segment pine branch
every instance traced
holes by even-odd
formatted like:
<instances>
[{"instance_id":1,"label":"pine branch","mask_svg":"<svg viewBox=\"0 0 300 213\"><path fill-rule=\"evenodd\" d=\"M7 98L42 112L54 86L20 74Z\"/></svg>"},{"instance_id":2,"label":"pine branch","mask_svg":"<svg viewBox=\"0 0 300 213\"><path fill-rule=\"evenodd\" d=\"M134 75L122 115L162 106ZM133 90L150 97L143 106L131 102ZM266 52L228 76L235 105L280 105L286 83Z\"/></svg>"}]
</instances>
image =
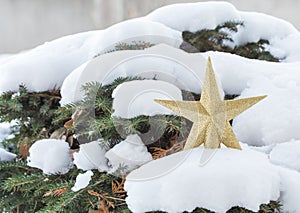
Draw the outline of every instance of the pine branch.
<instances>
[{"instance_id":1,"label":"pine branch","mask_svg":"<svg viewBox=\"0 0 300 213\"><path fill-rule=\"evenodd\" d=\"M24 174L18 175L7 179L1 183L1 188L6 191L20 191L21 187L22 189L22 191L27 191L32 185L36 184L41 181L44 177L42 175L34 173L35 174L24 176Z\"/></svg>"},{"instance_id":2,"label":"pine branch","mask_svg":"<svg viewBox=\"0 0 300 213\"><path fill-rule=\"evenodd\" d=\"M233 44L232 34L238 32L239 28L244 27L244 23L240 22L229 21L219 25L214 29L205 29L195 32L184 31L182 34L183 40L192 46L192 48L184 43L180 47L188 52L195 52L196 48L199 52L214 51L227 52L239 55L248 58L268 61L279 62L280 59L272 55L265 47L269 45L269 41L260 38L257 42L250 42L243 45L237 46L233 48L227 44L229 43Z\"/></svg>"},{"instance_id":3,"label":"pine branch","mask_svg":"<svg viewBox=\"0 0 300 213\"><path fill-rule=\"evenodd\" d=\"M0 162L0 171L16 169L21 169L27 171L33 171L37 169L30 167L28 167L24 161L18 161L16 162Z\"/></svg>"}]
</instances>

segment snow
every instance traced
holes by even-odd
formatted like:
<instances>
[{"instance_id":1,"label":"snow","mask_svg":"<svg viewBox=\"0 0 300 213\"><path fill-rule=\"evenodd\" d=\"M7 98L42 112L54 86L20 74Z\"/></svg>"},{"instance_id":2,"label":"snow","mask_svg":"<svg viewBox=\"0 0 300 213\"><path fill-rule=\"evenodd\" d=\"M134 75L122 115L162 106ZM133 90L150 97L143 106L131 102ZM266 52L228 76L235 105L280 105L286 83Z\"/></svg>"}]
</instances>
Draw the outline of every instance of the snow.
<instances>
[{"instance_id":1,"label":"snow","mask_svg":"<svg viewBox=\"0 0 300 213\"><path fill-rule=\"evenodd\" d=\"M189 31L194 32L203 29L213 29L220 24L224 23L226 20L237 21L241 20L239 13L232 4L224 2L204 2L200 3L196 3L174 4L159 8L146 16L146 19L162 23L167 26L173 29L180 31Z\"/></svg>"},{"instance_id":2,"label":"snow","mask_svg":"<svg viewBox=\"0 0 300 213\"><path fill-rule=\"evenodd\" d=\"M27 159L27 165L31 167L39 168L39 169L43 170L43 173L48 174L63 174L67 173L72 166L72 163L69 152L69 147L68 143L63 140L49 139L37 140L30 148L29 151L30 155Z\"/></svg>"},{"instance_id":3,"label":"snow","mask_svg":"<svg viewBox=\"0 0 300 213\"><path fill-rule=\"evenodd\" d=\"M84 95L81 89L83 85L89 82L96 81L106 85L113 82L116 79L120 77L139 77L149 79L154 79L167 82L172 84L183 90L200 94L206 66L206 61L201 54L189 54L183 51L168 45L162 44L143 50L120 51L102 55L90 61L90 63L83 65L68 76L64 82L61 89L62 97L61 104L63 105L81 100L84 96ZM219 85L221 85L218 74L216 77ZM220 94L223 98L224 94L220 89Z\"/></svg>"},{"instance_id":4,"label":"snow","mask_svg":"<svg viewBox=\"0 0 300 213\"><path fill-rule=\"evenodd\" d=\"M253 150L269 155L272 150L276 145L277 144L271 144L273 145L261 146L247 146Z\"/></svg>"},{"instance_id":5,"label":"snow","mask_svg":"<svg viewBox=\"0 0 300 213\"><path fill-rule=\"evenodd\" d=\"M14 154L9 152L2 148L0 148L0 162L7 161L13 161L16 157L17 155Z\"/></svg>"},{"instance_id":6,"label":"snow","mask_svg":"<svg viewBox=\"0 0 300 213\"><path fill-rule=\"evenodd\" d=\"M44 44L26 52L18 54L18 56L13 59L8 61L0 66L0 72L2 77L0 81L0 90L1 92L9 90L17 90L19 84L25 84L28 89L34 91L43 91L59 87L62 83L67 74L68 74L82 63L88 59L88 55L84 44L88 37L96 36L96 33L89 32L65 37Z\"/></svg>"},{"instance_id":7,"label":"snow","mask_svg":"<svg viewBox=\"0 0 300 213\"><path fill-rule=\"evenodd\" d=\"M300 35L299 33L295 33L287 36L280 40L273 40L272 42L272 46L270 46L270 52L275 56L282 58L286 57L284 60L284 62L295 62L300 60L300 53L299 48L300 50L300 45L299 41L300 39Z\"/></svg>"},{"instance_id":8,"label":"snow","mask_svg":"<svg viewBox=\"0 0 300 213\"><path fill-rule=\"evenodd\" d=\"M0 162L3 161L13 161L17 156L17 155L10 152L9 152L1 147L3 147L1 142L4 140L10 138L8 137L13 137L13 135L11 135L11 129L10 129L12 125L13 121L10 123L6 122L2 123L0 123Z\"/></svg>"},{"instance_id":9,"label":"snow","mask_svg":"<svg viewBox=\"0 0 300 213\"><path fill-rule=\"evenodd\" d=\"M80 174L76 177L76 181L74 186L70 189L75 192L76 192L88 186L89 182L91 181L91 177L92 177L94 173L93 172L89 170L82 174Z\"/></svg>"},{"instance_id":10,"label":"snow","mask_svg":"<svg viewBox=\"0 0 300 213\"><path fill-rule=\"evenodd\" d=\"M286 169L280 169L281 183L281 189L282 193L281 194L280 200L283 205L282 208L283 206L282 212L291 213L296 213L300 212L299 198L300 186L300 173L298 172Z\"/></svg>"},{"instance_id":11,"label":"snow","mask_svg":"<svg viewBox=\"0 0 300 213\"><path fill-rule=\"evenodd\" d=\"M270 16L265 14L254 12L239 12L239 13L244 24L244 27L241 28L238 33L234 34L233 38L235 45L240 46L238 45L243 45L249 42L256 42L262 39L269 40L272 47L276 47L275 42L281 41L281 39L286 37L292 34L297 34L299 33L293 25L281 19ZM266 26L268 26L268 30L266 30ZM287 48L282 48L285 49L287 50Z\"/></svg>"},{"instance_id":12,"label":"snow","mask_svg":"<svg viewBox=\"0 0 300 213\"><path fill-rule=\"evenodd\" d=\"M138 116L143 115L153 116L159 114L161 115L166 114L175 114L170 110L169 110L153 101L156 99L171 100L182 100L181 90L175 86L169 83L161 81L151 80L136 80L121 84L113 91L112 96L114 98L113 103L113 111L112 116L130 119Z\"/></svg>"},{"instance_id":13,"label":"snow","mask_svg":"<svg viewBox=\"0 0 300 213\"><path fill-rule=\"evenodd\" d=\"M158 22L154 22L136 18L138 19L134 19L121 22L110 27L103 31L102 39L98 41L100 41L99 47L101 48L99 52L102 53L112 50L117 43L123 42L142 41L146 41L154 44L165 43L174 46L178 47L182 41L181 33L166 26Z\"/></svg>"},{"instance_id":14,"label":"snow","mask_svg":"<svg viewBox=\"0 0 300 213\"><path fill-rule=\"evenodd\" d=\"M258 94L265 94L269 96L266 99L256 106L255 106L239 116L234 121L234 129L239 139L253 145L268 145L274 143L280 143L288 141L292 139L300 139L300 133L298 129L300 122L299 118L300 114L299 108L300 104L299 96L300 94L300 84L298 87L292 79L283 86L281 87L275 85L274 80L270 80L265 78L261 78L249 83L249 88L244 90L241 95L241 97L245 97L254 96Z\"/></svg>"},{"instance_id":15,"label":"snow","mask_svg":"<svg viewBox=\"0 0 300 213\"><path fill-rule=\"evenodd\" d=\"M114 173L122 166L126 167L123 172L127 172L131 171L136 168L153 159L152 158L151 154L148 152L146 147L138 135L128 135L126 139L107 151L105 148L100 145L99 141L95 141L85 144L81 144L79 152L73 154L74 158L74 163L78 169L86 171L94 169L97 169L101 172L105 172Z\"/></svg>"},{"instance_id":16,"label":"snow","mask_svg":"<svg viewBox=\"0 0 300 213\"><path fill-rule=\"evenodd\" d=\"M209 55L212 59L213 67L215 68L215 72L219 75L224 91L228 94L241 94L245 89L249 87L248 83L256 79L266 78L275 84L275 86L280 88L287 86L287 83L296 82L297 87L300 83L300 77L298 69L300 62L286 63L269 62L265 61L250 59L245 58L237 55L226 53L218 52L214 52L210 51L202 54L204 57L208 58ZM257 86L262 86L264 82L257 84Z\"/></svg>"},{"instance_id":17,"label":"snow","mask_svg":"<svg viewBox=\"0 0 300 213\"><path fill-rule=\"evenodd\" d=\"M10 61L13 57L14 56L16 55L12 54L0 54L0 64L2 64L8 61L9 59Z\"/></svg>"},{"instance_id":18,"label":"snow","mask_svg":"<svg viewBox=\"0 0 300 213\"><path fill-rule=\"evenodd\" d=\"M2 123L0 123L0 148L1 146L1 142L7 138L11 133L11 124L6 122Z\"/></svg>"},{"instance_id":19,"label":"snow","mask_svg":"<svg viewBox=\"0 0 300 213\"><path fill-rule=\"evenodd\" d=\"M245 26L241 28L239 32L232 35L234 42L232 45L239 45L248 42L255 42L261 39L268 39L270 42L270 51L276 55L282 56L286 62L300 61L300 55L298 50L300 38L299 32L289 23L280 19L259 13L249 12L241 12L235 9L233 5L225 2L198 2L200 3L180 4L167 6L156 10L147 16L122 22L103 30L81 33L64 37L44 44L31 50L20 53L12 57L4 57L5 62L0 63L0 73L2 77L0 80L0 92L11 90L17 90L19 84L24 83L31 91L42 91L51 89L54 87L61 87L64 80L73 70L92 59L96 54L105 52L110 50L118 43L122 41L141 41L145 40L156 44L163 43L178 47L182 40L181 36L181 32L185 30L195 31L203 29L211 29L222 23L229 21L243 21ZM268 26L268 30L265 30L265 26Z\"/></svg>"},{"instance_id":20,"label":"snow","mask_svg":"<svg viewBox=\"0 0 300 213\"><path fill-rule=\"evenodd\" d=\"M270 161L274 164L279 165L283 167L289 168L297 171L300 172L300 141L293 141L284 143L280 144L277 144L273 149L270 154Z\"/></svg>"},{"instance_id":21,"label":"snow","mask_svg":"<svg viewBox=\"0 0 300 213\"><path fill-rule=\"evenodd\" d=\"M258 211L260 204L267 203L271 200L277 200L280 195L280 177L276 167L269 163L267 156L258 152L245 148L241 151L223 147L217 151L207 164L200 166L200 159L204 149L202 146L191 150L183 151L168 156L148 163L130 173L126 178L125 187L128 195L126 202L131 210L135 213L145 212L159 210L169 212L176 212L191 211L197 207L201 207L218 212L225 212L234 206L244 207L250 210Z\"/></svg>"},{"instance_id":22,"label":"snow","mask_svg":"<svg viewBox=\"0 0 300 213\"><path fill-rule=\"evenodd\" d=\"M254 12L247 12L239 11L231 4L227 2L199 2L197 3L189 3L169 5L158 9L146 16L145 19L162 23L175 30L181 31L189 31L193 32L205 29L214 29L215 27L228 21L243 22L244 26L239 28L237 33L232 32L233 42L230 46L238 46L250 42L256 42L262 39L270 40L270 51L276 55L280 54L284 59L286 57L285 61L300 61L299 48L295 48L299 45L300 38L299 37L299 33L296 28L286 21L265 14ZM289 40L289 45L282 45L282 42L287 44ZM295 53L297 57L290 53ZM266 30L266 26L268 26L268 30Z\"/></svg>"},{"instance_id":23,"label":"snow","mask_svg":"<svg viewBox=\"0 0 300 213\"><path fill-rule=\"evenodd\" d=\"M85 144L81 144L79 152L74 152L74 163L77 167L79 169L86 171L94 169L97 169L101 172L105 172L114 173L122 166L126 167L123 172L128 172L133 170L147 162L152 160L152 156L148 151L141 139L138 135L128 135L126 139L107 151L106 149L99 144L99 141L95 141Z\"/></svg>"},{"instance_id":24,"label":"snow","mask_svg":"<svg viewBox=\"0 0 300 213\"><path fill-rule=\"evenodd\" d=\"M82 84L78 85L78 82L80 82L82 77L81 73L84 71L87 66L89 62L89 61L84 63L77 68L66 77L61 88L61 92L62 98L60 102L61 105L65 105L68 104L73 103L82 99L84 95L82 93ZM78 95L79 92L82 95Z\"/></svg>"},{"instance_id":25,"label":"snow","mask_svg":"<svg viewBox=\"0 0 300 213\"><path fill-rule=\"evenodd\" d=\"M85 171L93 169L98 169L100 172L109 170L108 169L107 164L107 160L105 157L106 150L102 147L100 146L99 141L94 141L86 144L82 144L81 143L79 152L75 152L73 155L74 159L74 164L78 167L76 168L81 169Z\"/></svg>"},{"instance_id":26,"label":"snow","mask_svg":"<svg viewBox=\"0 0 300 213\"><path fill-rule=\"evenodd\" d=\"M146 37L151 35L153 43L159 43L163 42L178 46L181 40L180 32L175 31L157 22L145 21L136 19L123 22L115 25L102 31L92 31L68 36L46 43L31 50L20 54L12 59L0 65L0 92L11 90L17 91L19 84L25 84L30 91L43 91L52 89L56 87L60 88L66 76L79 66L91 59L100 52L104 52L109 50L116 44L124 40L128 41L135 40L142 40Z\"/></svg>"},{"instance_id":27,"label":"snow","mask_svg":"<svg viewBox=\"0 0 300 213\"><path fill-rule=\"evenodd\" d=\"M113 148L108 151L105 156L109 161L109 163L112 167L110 171L110 173L112 173L116 171L121 167L125 167L123 173L131 171L148 162L152 160L152 158L151 154L147 151L147 147L144 144L139 136L135 134L136 135L128 135L126 139L113 147Z\"/></svg>"},{"instance_id":28,"label":"snow","mask_svg":"<svg viewBox=\"0 0 300 213\"><path fill-rule=\"evenodd\" d=\"M77 167L79 169L86 171L94 169L97 169L101 172L106 172L113 173L117 171L121 167L119 166L125 167L123 173L128 172L142 165L147 162L152 160L152 155L148 152L146 147L138 135L128 135L126 139L107 151L105 148L100 145L99 141L95 141L85 144L81 144L79 152L74 152L74 163Z\"/></svg>"}]
</instances>

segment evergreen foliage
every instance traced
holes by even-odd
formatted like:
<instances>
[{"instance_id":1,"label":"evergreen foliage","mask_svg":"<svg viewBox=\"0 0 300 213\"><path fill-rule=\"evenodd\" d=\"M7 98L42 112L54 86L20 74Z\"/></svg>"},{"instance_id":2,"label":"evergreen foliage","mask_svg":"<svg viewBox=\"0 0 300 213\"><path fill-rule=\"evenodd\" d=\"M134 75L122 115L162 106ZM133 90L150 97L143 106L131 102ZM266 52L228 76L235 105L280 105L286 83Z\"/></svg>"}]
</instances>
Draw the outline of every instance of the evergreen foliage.
<instances>
[{"instance_id":1,"label":"evergreen foliage","mask_svg":"<svg viewBox=\"0 0 300 213\"><path fill-rule=\"evenodd\" d=\"M73 168L69 173L62 175L45 175L40 170L28 167L23 161L10 163L0 163L1 188L0 211L5 212L90 212L94 209L99 209L103 211L120 212L130 212L126 204L124 199L126 195L122 187L122 180L116 176L111 175L95 171L89 186L77 192L71 190L75 182L76 177L81 171ZM65 114L68 118L75 110L75 114L81 111L78 115L76 121L72 125L74 129L69 131L77 133L76 130L86 120L89 113L83 113L90 110L92 102L94 108L95 120L89 124L84 132L90 134L82 134L81 137L88 141L101 137L106 138L109 143L104 145L112 147L128 135L132 133L142 134L148 132L150 124L148 116L141 116L131 119L114 119L111 117L112 107L112 100L111 95L113 90L120 84L127 81L133 80L136 78L120 78L109 85L103 86L98 83L90 83L84 86L86 93L85 98L80 102L70 105L62 107L56 107L52 115L53 116L47 127L41 126L41 128L54 129L60 127L59 124L66 120ZM151 124L158 128L165 127L163 135L154 143L148 143L149 150L154 151L151 148L157 147L167 149L172 145L173 138L186 129L186 134L181 134L182 139L187 138L188 128L187 121L175 116L153 116ZM278 202L271 202L270 204L261 206L261 213L277 212L278 206ZM242 212L251 212L235 206L229 213ZM193 212L210 212L207 210L198 208ZM23 91L22 96L28 93L28 97L38 95ZM36 110L36 116L40 114L40 110ZM52 100L53 96L44 96ZM200 96L195 94L195 98L199 99ZM37 122L31 118L30 122ZM45 100L44 103L52 103ZM14 102L14 97L10 96ZM121 130L117 131L118 126Z\"/></svg>"},{"instance_id":2,"label":"evergreen foliage","mask_svg":"<svg viewBox=\"0 0 300 213\"><path fill-rule=\"evenodd\" d=\"M170 148L170 141L172 137L180 132L183 134L187 135L188 129L182 127L186 127L187 121L178 116L171 116L159 115L151 117L151 125L149 116L140 116L130 119L125 119L111 116L112 112L112 93L115 88L122 83L138 79L140 78L118 78L111 84L103 86L98 83L89 83L84 86L83 89L86 95L82 101L78 102L71 107L75 110L75 117L72 128L74 128L77 137L80 143L86 143L97 139L101 137L106 142L105 146L111 148L131 134L139 134L144 140L143 141L150 146L157 146L165 148ZM156 141L149 141L150 136L148 135L149 139L142 136L149 131L150 127L157 129L153 131L153 135L159 134L163 126L165 129L161 137ZM70 110L70 106L67 106L65 111Z\"/></svg>"},{"instance_id":3,"label":"evergreen foliage","mask_svg":"<svg viewBox=\"0 0 300 213\"><path fill-rule=\"evenodd\" d=\"M188 46L183 44L181 47L185 50L188 51L194 50L196 48L199 52L214 51L226 52L242 56L247 58L254 59L264 60L268 61L279 62L279 59L272 55L266 48L269 44L269 41L262 39L256 42L252 42L239 46L232 47L227 44L233 42L231 35L231 33L238 33L239 28L243 27L243 23L239 22L226 22L218 26L214 29L208 30L210 29L205 29L200 31L194 32L184 31L182 34L184 41L192 45L192 49Z\"/></svg>"},{"instance_id":4,"label":"evergreen foliage","mask_svg":"<svg viewBox=\"0 0 300 213\"><path fill-rule=\"evenodd\" d=\"M0 202L0 211L3 212L73 212L87 212L93 209L103 208L103 210L111 210L114 212L128 212L124 201L125 194L122 190L122 179L111 175L94 171L94 174L89 186L79 191L75 192L71 190L75 182L76 177L80 171L75 169L64 175L45 175L40 170L32 168L26 166L24 162L12 163L4 163L0 163L1 177L4 172L8 178L1 181Z\"/></svg>"},{"instance_id":5,"label":"evergreen foliage","mask_svg":"<svg viewBox=\"0 0 300 213\"><path fill-rule=\"evenodd\" d=\"M71 114L64 114L64 119L60 120L59 122L53 123L56 111L59 107L59 102L61 98L59 90L54 88L53 90L44 92L29 92L24 85L19 85L19 92L7 92L0 96L0 122L10 122L14 120L16 124L13 129L16 137L12 139L2 142L6 148L10 148L12 152L19 153L18 149L21 142L23 142L30 146L36 140L44 138L48 138L53 131L58 128L62 126L66 118Z\"/></svg>"},{"instance_id":6,"label":"evergreen foliage","mask_svg":"<svg viewBox=\"0 0 300 213\"><path fill-rule=\"evenodd\" d=\"M106 139L106 146L112 147L128 136L127 135L135 133L142 134L148 131L150 125L148 116L142 116L131 119L112 118L112 100L111 95L114 89L120 84L124 82L134 80L139 78L118 78L111 84L104 86L98 83L92 83L86 84L83 88L86 94L84 99L76 103L61 107L57 106L60 99L59 93L54 92L34 93L28 92L24 86L20 86L20 90L17 94L11 92L4 94L1 100L2 106L7 106L4 111L0 111L3 121L8 121L11 119L18 119L19 131L17 137L9 141L17 146L22 139L30 137L30 143L42 138L48 138L52 132L61 127L65 124L68 128L70 134L76 133L77 137L80 142L89 142L100 137ZM114 176L94 171L95 175L93 176L92 181L88 187L77 192L70 191L75 182L75 179L80 171L76 169L71 170L67 175L45 175L40 170L28 167L24 161L20 161L10 163L0 162L0 180L1 184L0 191L1 198L0 203L0 211L7 212L87 212L92 209L103 208L117 212L129 212L125 204L124 199L125 194L121 187L117 193L113 194L112 182L117 183L121 180ZM177 135L182 123L180 118L176 116L156 116L150 121L154 122L157 128L162 126L166 127L163 136L154 144L149 146L155 146L160 147L163 142L165 148L171 147L170 140L175 133ZM49 114L43 113L40 109L45 104L49 104ZM91 115L90 112L93 108L93 115L95 119L87 123ZM70 120L72 113L75 118L69 126L66 125ZM34 131L38 133L33 135L33 126L37 126L39 131ZM35 100L38 99L39 105L35 106ZM41 137L39 133L42 131L46 133ZM14 153L20 154L17 148ZM20 107L18 108L14 107L17 103ZM15 114L3 114L11 112ZM19 111L13 112L14 108ZM116 127L120 128L117 132ZM30 110L26 111L25 108Z\"/></svg>"}]
</instances>

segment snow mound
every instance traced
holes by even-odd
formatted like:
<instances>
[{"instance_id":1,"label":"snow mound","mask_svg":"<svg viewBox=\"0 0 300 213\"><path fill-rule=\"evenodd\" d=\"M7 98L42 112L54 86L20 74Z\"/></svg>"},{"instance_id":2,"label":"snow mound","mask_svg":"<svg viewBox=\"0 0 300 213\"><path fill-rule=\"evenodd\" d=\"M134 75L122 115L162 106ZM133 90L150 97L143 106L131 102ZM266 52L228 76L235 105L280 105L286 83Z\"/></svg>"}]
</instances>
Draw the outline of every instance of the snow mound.
<instances>
[{"instance_id":1,"label":"snow mound","mask_svg":"<svg viewBox=\"0 0 300 213\"><path fill-rule=\"evenodd\" d=\"M167 82L172 84L183 90L189 91L200 94L206 66L206 59L200 54L189 54L181 50L165 44L161 44L144 50L119 51L106 54L100 56L83 65L70 74L65 80L61 89L62 97L61 104L67 104L71 102L75 102L82 99L84 95L81 89L84 84L96 81L104 85L110 84L116 79L120 77L140 77L146 79L154 79ZM223 98L224 94L220 89L220 94ZM221 85L217 74L218 85Z\"/></svg>"},{"instance_id":2,"label":"snow mound","mask_svg":"<svg viewBox=\"0 0 300 213\"><path fill-rule=\"evenodd\" d=\"M239 11L231 4L227 2L199 2L197 3L188 3L169 5L158 9L146 16L145 19L162 23L167 26L175 30L196 32L205 29L213 29L219 25L229 21L239 22L243 22L243 27L240 27L238 33L231 32L233 43L228 43L231 47L242 45L249 42L256 42L263 38L270 41L270 52L280 58L286 58L286 61L300 61L300 55L299 51L295 51L300 42L299 33L296 28L289 23L281 19L264 14L255 12L245 12ZM290 44L282 46L281 42L286 43L288 39ZM264 29L268 26L268 30ZM294 44L290 46L291 42Z\"/></svg>"},{"instance_id":3,"label":"snow mound","mask_svg":"<svg viewBox=\"0 0 300 213\"><path fill-rule=\"evenodd\" d=\"M115 45L121 42L126 42L130 43L131 42L144 41L149 42L153 44L157 44L164 43L174 46L179 47L182 41L181 32L172 29L158 22L154 22L140 18L129 20L118 23L108 28L103 31L102 39L99 42L99 53L103 53L114 49Z\"/></svg>"},{"instance_id":4,"label":"snow mound","mask_svg":"<svg viewBox=\"0 0 300 213\"><path fill-rule=\"evenodd\" d=\"M76 102L77 101L82 100L82 99L84 96L82 89L82 85L78 86L78 82L81 82L82 78L81 72L82 73L83 72L89 63L91 61L88 61L81 65L69 74L64 81L61 88L61 92L62 98L60 102L60 105L64 105ZM80 94L82 95L77 95Z\"/></svg>"},{"instance_id":5,"label":"snow mound","mask_svg":"<svg viewBox=\"0 0 300 213\"><path fill-rule=\"evenodd\" d=\"M146 163L152 160L152 155L148 152L146 147L139 136L137 135L129 135L125 140L116 145L106 153L105 157L109 160L109 164L113 167L112 168L109 172L114 172L121 167L125 167L125 171L123 172L128 172L133 170Z\"/></svg>"},{"instance_id":6,"label":"snow mound","mask_svg":"<svg viewBox=\"0 0 300 213\"><path fill-rule=\"evenodd\" d=\"M19 84L25 84L28 89L32 91L41 91L50 90L61 85L65 77L73 70L88 59L87 44L90 37L96 36L97 32L89 32L68 36L46 43L31 50L19 54L12 59L0 65L0 73L2 77L0 80L0 92L11 90L16 91L18 88Z\"/></svg>"},{"instance_id":7,"label":"snow mound","mask_svg":"<svg viewBox=\"0 0 300 213\"><path fill-rule=\"evenodd\" d=\"M286 63L270 62L245 58L240 56L228 53L219 52L214 52L210 51L202 54L205 58L211 57L214 69L214 70L218 75L222 83L224 91L228 94L240 94L246 89L250 87L249 83L253 81L253 80L265 78L266 80L270 80L275 86L279 88L291 86L293 85L298 86L300 85L300 77L299 70L300 62ZM264 82L262 82L257 84L257 86L263 87Z\"/></svg>"},{"instance_id":8,"label":"snow mound","mask_svg":"<svg viewBox=\"0 0 300 213\"><path fill-rule=\"evenodd\" d=\"M261 94L267 95L267 98L257 105L246 111L237 117L234 121L233 127L238 139L249 144L261 146L262 145L268 145L276 143L281 143L295 139L300 139L300 134L299 130L300 122L299 118L300 116L300 110L298 110L300 106L300 98L299 100L300 92L300 82L295 82L296 78L285 81L285 84L281 84L280 74L279 76L274 75L272 80L264 77L257 77L254 81L249 81L248 86L242 93L241 97L255 96Z\"/></svg>"},{"instance_id":9,"label":"snow mound","mask_svg":"<svg viewBox=\"0 0 300 213\"><path fill-rule=\"evenodd\" d=\"M267 203L271 200L278 200L280 192L280 179L279 174L275 167L269 161L266 155L247 149L240 151L223 147L216 151L215 155L204 166L200 166L199 162L204 148L200 147L194 149L180 152L148 163L130 173L126 178L125 189L128 195L126 201L130 209L135 213L159 210L169 212L175 212L192 211L197 207L201 207L218 212L225 212L234 206L244 207L250 210L258 211L260 204Z\"/></svg>"},{"instance_id":10,"label":"snow mound","mask_svg":"<svg viewBox=\"0 0 300 213\"><path fill-rule=\"evenodd\" d=\"M72 162L69 153L69 147L68 143L63 140L49 139L44 139L35 142L30 148L29 151L30 155L27 160L27 166L33 167L41 169L46 174L63 174L67 173L72 166Z\"/></svg>"},{"instance_id":11,"label":"snow mound","mask_svg":"<svg viewBox=\"0 0 300 213\"><path fill-rule=\"evenodd\" d=\"M7 161L13 161L16 157L16 155L5 150L6 149L0 148L0 162Z\"/></svg>"},{"instance_id":12,"label":"snow mound","mask_svg":"<svg viewBox=\"0 0 300 213\"><path fill-rule=\"evenodd\" d=\"M198 2L200 3L180 4L171 5L156 10L147 16L119 23L104 30L81 33L64 37L44 44L28 51L20 53L11 57L4 56L0 63L0 92L11 90L16 91L19 84L25 84L30 91L45 91L56 87L60 88L64 80L71 72L82 64L90 60L99 53L103 53L112 49L114 45L122 41L144 41L156 44L163 43L178 47L182 39L181 34L183 30L195 31L206 29L213 29L218 25L228 21L240 21L244 23L237 33L232 33L233 41L232 46L240 45L249 42L256 42L260 39L267 39L270 43L269 49L271 53L289 62L300 61L299 43L300 45L300 33L290 24L283 20L259 13L249 12L241 12L235 9L234 5L224 2ZM265 30L265 26L268 26L268 30Z\"/></svg>"},{"instance_id":13,"label":"snow mound","mask_svg":"<svg viewBox=\"0 0 300 213\"><path fill-rule=\"evenodd\" d=\"M245 27L241 27L239 31L233 36L234 44L238 46L243 45L250 42L256 42L261 39L265 39L270 41L270 47L276 48L277 41L282 41L282 39L292 34L297 34L299 33L295 27L291 24L281 19L264 14L255 12L239 12L242 21ZM289 51L288 47L281 50ZM268 26L268 30L266 30L266 26Z\"/></svg>"},{"instance_id":14,"label":"snow mound","mask_svg":"<svg viewBox=\"0 0 300 213\"><path fill-rule=\"evenodd\" d=\"M175 114L170 110L169 110L155 102L154 99L175 100L182 100L181 90L175 86L169 83L161 81L151 80L136 80L121 84L113 91L112 96L114 98L113 103L113 109L114 111L112 115L113 116L130 119L138 116L143 115L153 116L159 114Z\"/></svg>"},{"instance_id":15,"label":"snow mound","mask_svg":"<svg viewBox=\"0 0 300 213\"><path fill-rule=\"evenodd\" d=\"M75 192L76 192L88 186L92 176L93 176L93 172L92 171L88 171L82 174L79 174L76 178L76 180L75 185L70 189Z\"/></svg>"},{"instance_id":16,"label":"snow mound","mask_svg":"<svg viewBox=\"0 0 300 213\"><path fill-rule=\"evenodd\" d=\"M77 167L79 169L85 170L97 169L101 172L103 171L107 171L108 167L107 166L107 160L105 157L106 150L102 147L100 145L98 141L94 141L89 143L83 144L80 145L80 149L79 152L73 154L74 159L74 163Z\"/></svg>"},{"instance_id":17,"label":"snow mound","mask_svg":"<svg viewBox=\"0 0 300 213\"><path fill-rule=\"evenodd\" d=\"M203 2L199 3L191 3L177 4L165 6L157 9L145 17L147 19L158 22L162 23L167 26L173 29L180 31L189 31L194 32L203 29L213 29L227 20L236 21L242 21L239 13L232 4L224 2Z\"/></svg>"},{"instance_id":18,"label":"snow mound","mask_svg":"<svg viewBox=\"0 0 300 213\"><path fill-rule=\"evenodd\" d=\"M171 45L179 46L180 42L182 41L180 32L175 31L159 23L136 19L122 22L102 31L92 31L68 36L46 43L31 50L17 55L12 59L0 64L0 75L2 76L0 80L0 92L9 91L9 90L16 91L20 84L25 84L30 91L43 91L50 90L56 87L60 88L65 78L77 67L91 59L100 52L104 52L109 50L118 43L124 40L128 41L135 40L143 41L144 37L153 36L152 43L168 43Z\"/></svg>"},{"instance_id":19,"label":"snow mound","mask_svg":"<svg viewBox=\"0 0 300 213\"><path fill-rule=\"evenodd\" d=\"M0 54L0 64L2 64L8 61L9 60L10 60L15 56L17 55L11 54Z\"/></svg>"},{"instance_id":20,"label":"snow mound","mask_svg":"<svg viewBox=\"0 0 300 213\"><path fill-rule=\"evenodd\" d=\"M285 143L279 144L278 144L274 147L270 154L270 161L275 164L278 165L288 168L293 169L299 172L300 172L300 141L293 141Z\"/></svg>"},{"instance_id":21,"label":"snow mound","mask_svg":"<svg viewBox=\"0 0 300 213\"><path fill-rule=\"evenodd\" d=\"M299 199L300 185L300 173L298 172L286 169L282 169L280 170L281 182L281 191L282 191L281 195L280 200L283 206L283 212L290 213L299 213L300 211Z\"/></svg>"}]
</instances>

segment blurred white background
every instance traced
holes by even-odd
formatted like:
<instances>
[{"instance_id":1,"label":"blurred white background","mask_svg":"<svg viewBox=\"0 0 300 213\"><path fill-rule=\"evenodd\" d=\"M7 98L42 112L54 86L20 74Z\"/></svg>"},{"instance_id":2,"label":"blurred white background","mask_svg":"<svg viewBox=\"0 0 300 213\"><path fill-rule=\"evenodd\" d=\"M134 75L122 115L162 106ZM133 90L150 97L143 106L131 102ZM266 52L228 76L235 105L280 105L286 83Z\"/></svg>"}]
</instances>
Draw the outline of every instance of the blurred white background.
<instances>
[{"instance_id":1,"label":"blurred white background","mask_svg":"<svg viewBox=\"0 0 300 213\"><path fill-rule=\"evenodd\" d=\"M90 30L102 29L115 23L127 19L144 15L161 6L173 3L199 2L202 0L0 0L0 53L13 53L34 47L45 42L62 36ZM300 6L300 0L227 0L232 3L240 10L261 12L285 19L293 24L298 29L300 29L300 16L299 12Z\"/></svg>"}]
</instances>

